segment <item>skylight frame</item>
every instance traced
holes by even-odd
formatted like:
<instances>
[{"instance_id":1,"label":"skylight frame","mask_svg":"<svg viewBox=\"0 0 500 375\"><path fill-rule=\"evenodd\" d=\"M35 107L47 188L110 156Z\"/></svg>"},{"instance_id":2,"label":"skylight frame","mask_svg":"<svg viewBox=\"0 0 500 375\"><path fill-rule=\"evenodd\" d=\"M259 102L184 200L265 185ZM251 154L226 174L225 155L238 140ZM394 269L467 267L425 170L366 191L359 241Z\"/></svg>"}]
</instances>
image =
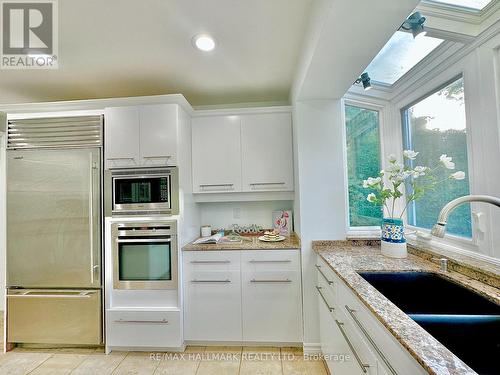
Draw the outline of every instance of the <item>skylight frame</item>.
<instances>
[{"instance_id":1,"label":"skylight frame","mask_svg":"<svg viewBox=\"0 0 500 375\"><path fill-rule=\"evenodd\" d=\"M495 0L490 0L483 8L479 8L467 7L468 6L454 4L443 2L439 0L421 0L421 3L435 7L446 9L452 11L466 12L475 15L480 15L485 12L495 4Z\"/></svg>"},{"instance_id":2,"label":"skylight frame","mask_svg":"<svg viewBox=\"0 0 500 375\"><path fill-rule=\"evenodd\" d=\"M426 36L436 39L440 39L442 41L422 58L418 62L405 72L397 79L393 83L389 83L377 80L377 77L368 69L378 55L373 59L365 70L369 75L371 79L371 83L377 87L382 88L391 89L397 86L403 79L409 75L409 73L417 69L424 64L428 63L430 60L434 59L434 56L438 56L450 45L450 41L440 37L431 35ZM402 32L407 33L407 31L397 30L391 38L398 32ZM412 35L411 32L407 34Z\"/></svg>"}]
</instances>

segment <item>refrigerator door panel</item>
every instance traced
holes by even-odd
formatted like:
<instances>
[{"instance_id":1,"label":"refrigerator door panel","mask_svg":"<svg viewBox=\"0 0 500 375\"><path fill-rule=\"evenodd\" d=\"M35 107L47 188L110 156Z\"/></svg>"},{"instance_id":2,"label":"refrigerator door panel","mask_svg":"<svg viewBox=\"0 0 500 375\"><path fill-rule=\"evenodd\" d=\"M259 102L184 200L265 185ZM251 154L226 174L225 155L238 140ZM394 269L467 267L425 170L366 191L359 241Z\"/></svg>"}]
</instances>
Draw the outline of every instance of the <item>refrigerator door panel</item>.
<instances>
[{"instance_id":1,"label":"refrigerator door panel","mask_svg":"<svg viewBox=\"0 0 500 375\"><path fill-rule=\"evenodd\" d=\"M100 149L67 149L65 150L32 150L7 152L7 286L20 286L26 288L99 288L101 284L100 277L101 248L100 219Z\"/></svg>"},{"instance_id":2,"label":"refrigerator door panel","mask_svg":"<svg viewBox=\"0 0 500 375\"><path fill-rule=\"evenodd\" d=\"M101 309L101 292L97 290L24 290L9 290L7 297L7 332L8 342L15 343L53 344L98 345L102 343Z\"/></svg>"}]
</instances>

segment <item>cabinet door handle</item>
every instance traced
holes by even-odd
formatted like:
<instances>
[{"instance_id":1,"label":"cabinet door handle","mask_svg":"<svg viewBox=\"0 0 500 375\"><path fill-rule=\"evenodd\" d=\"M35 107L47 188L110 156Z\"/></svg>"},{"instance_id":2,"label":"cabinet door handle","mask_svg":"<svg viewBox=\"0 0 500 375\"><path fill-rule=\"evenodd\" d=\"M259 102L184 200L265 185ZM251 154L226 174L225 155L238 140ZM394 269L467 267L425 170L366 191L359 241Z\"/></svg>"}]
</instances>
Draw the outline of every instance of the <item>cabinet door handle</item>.
<instances>
[{"instance_id":1,"label":"cabinet door handle","mask_svg":"<svg viewBox=\"0 0 500 375\"><path fill-rule=\"evenodd\" d=\"M283 280L275 279L251 279L250 282L253 283L290 283L293 282L289 279L281 279Z\"/></svg>"},{"instance_id":2,"label":"cabinet door handle","mask_svg":"<svg viewBox=\"0 0 500 375\"><path fill-rule=\"evenodd\" d=\"M144 159L168 159L172 157L171 155L161 155L157 156L143 156Z\"/></svg>"},{"instance_id":3,"label":"cabinet door handle","mask_svg":"<svg viewBox=\"0 0 500 375\"><path fill-rule=\"evenodd\" d=\"M108 158L106 159L110 161L119 160L132 160L132 161L136 159L132 157L114 157L112 158Z\"/></svg>"},{"instance_id":4,"label":"cabinet door handle","mask_svg":"<svg viewBox=\"0 0 500 375\"><path fill-rule=\"evenodd\" d=\"M279 185L284 185L287 183L283 182L262 182L260 183L251 183L248 185L253 186L262 186Z\"/></svg>"},{"instance_id":5,"label":"cabinet door handle","mask_svg":"<svg viewBox=\"0 0 500 375\"><path fill-rule=\"evenodd\" d=\"M248 262L250 263L290 263L291 261L290 259L280 260L253 260L253 259Z\"/></svg>"},{"instance_id":6,"label":"cabinet door handle","mask_svg":"<svg viewBox=\"0 0 500 375\"><path fill-rule=\"evenodd\" d=\"M190 281L193 283L231 283L231 280L227 279L221 280L200 280L194 279Z\"/></svg>"},{"instance_id":7,"label":"cabinet door handle","mask_svg":"<svg viewBox=\"0 0 500 375\"><path fill-rule=\"evenodd\" d=\"M329 305L329 304L325 297L321 291L322 288L318 286L316 286L316 288L323 301L330 312L333 312L335 309Z\"/></svg>"},{"instance_id":8,"label":"cabinet door handle","mask_svg":"<svg viewBox=\"0 0 500 375\"><path fill-rule=\"evenodd\" d=\"M328 279L324 273L322 272L321 267L320 265L315 265L315 267L316 267L318 271L329 285L332 285L334 282Z\"/></svg>"},{"instance_id":9,"label":"cabinet door handle","mask_svg":"<svg viewBox=\"0 0 500 375\"><path fill-rule=\"evenodd\" d=\"M194 264L227 264L232 263L228 260L200 260L198 261L192 261L189 263Z\"/></svg>"},{"instance_id":10,"label":"cabinet door handle","mask_svg":"<svg viewBox=\"0 0 500 375\"><path fill-rule=\"evenodd\" d=\"M349 347L353 353L356 359L356 360L363 372L363 373L367 373L367 368L371 367L367 364L364 364L359 356L359 355L353 346L344 328L344 323L340 322L339 320L335 319L335 321L341 333Z\"/></svg>"},{"instance_id":11,"label":"cabinet door handle","mask_svg":"<svg viewBox=\"0 0 500 375\"><path fill-rule=\"evenodd\" d=\"M118 319L120 320L115 320L114 323L129 324L166 324L170 323L165 319L159 320L128 320Z\"/></svg>"},{"instance_id":12,"label":"cabinet door handle","mask_svg":"<svg viewBox=\"0 0 500 375\"><path fill-rule=\"evenodd\" d=\"M389 361L385 356L359 320L355 314L356 310L355 309L351 309L348 305L345 305L345 308L348 312L354 321L375 350L384 363L391 373L391 374L396 375L398 374Z\"/></svg>"},{"instance_id":13,"label":"cabinet door handle","mask_svg":"<svg viewBox=\"0 0 500 375\"><path fill-rule=\"evenodd\" d=\"M201 184L198 186L203 187L231 187L235 185L231 183L226 183L228 184Z\"/></svg>"}]
</instances>

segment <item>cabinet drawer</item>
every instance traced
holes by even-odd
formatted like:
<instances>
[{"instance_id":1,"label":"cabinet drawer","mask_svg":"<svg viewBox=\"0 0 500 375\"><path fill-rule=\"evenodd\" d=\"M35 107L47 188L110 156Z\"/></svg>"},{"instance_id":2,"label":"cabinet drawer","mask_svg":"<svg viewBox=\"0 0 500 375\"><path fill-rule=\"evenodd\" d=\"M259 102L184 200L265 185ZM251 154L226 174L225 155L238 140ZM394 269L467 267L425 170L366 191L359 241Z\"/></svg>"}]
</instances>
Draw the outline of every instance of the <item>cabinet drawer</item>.
<instances>
[{"instance_id":1,"label":"cabinet drawer","mask_svg":"<svg viewBox=\"0 0 500 375\"><path fill-rule=\"evenodd\" d=\"M401 345L396 339L372 314L352 292L345 283L341 282L338 287L340 304L339 308L349 321L358 331L363 336L365 340L376 355L381 365L385 368L388 373L410 373L415 374L426 373L423 369L405 349ZM392 368L395 372L390 372Z\"/></svg>"},{"instance_id":2,"label":"cabinet drawer","mask_svg":"<svg viewBox=\"0 0 500 375\"><path fill-rule=\"evenodd\" d=\"M157 312L107 310L106 312L107 332L107 345L117 347L140 347L163 348L172 348L181 346L180 312Z\"/></svg>"},{"instance_id":3,"label":"cabinet drawer","mask_svg":"<svg viewBox=\"0 0 500 375\"><path fill-rule=\"evenodd\" d=\"M8 341L15 343L71 344L80 345L99 345L102 341L101 302L101 292L88 290L14 290L7 293L7 323Z\"/></svg>"},{"instance_id":4,"label":"cabinet drawer","mask_svg":"<svg viewBox=\"0 0 500 375\"><path fill-rule=\"evenodd\" d=\"M248 271L283 270L300 270L300 252L297 250L277 250L273 251L269 250L250 250L242 252L242 266L243 270Z\"/></svg>"},{"instance_id":5,"label":"cabinet drawer","mask_svg":"<svg viewBox=\"0 0 500 375\"><path fill-rule=\"evenodd\" d=\"M193 251L191 252L187 251L183 253L185 270L187 272L192 272L200 270L240 270L240 251L221 251L201 252Z\"/></svg>"},{"instance_id":6,"label":"cabinet drawer","mask_svg":"<svg viewBox=\"0 0 500 375\"><path fill-rule=\"evenodd\" d=\"M324 289L325 293L327 292L331 294L334 298L338 297L336 291L338 283L337 278L333 275L331 271L325 263L319 259L318 260L315 265L317 276L317 283Z\"/></svg>"}]
</instances>

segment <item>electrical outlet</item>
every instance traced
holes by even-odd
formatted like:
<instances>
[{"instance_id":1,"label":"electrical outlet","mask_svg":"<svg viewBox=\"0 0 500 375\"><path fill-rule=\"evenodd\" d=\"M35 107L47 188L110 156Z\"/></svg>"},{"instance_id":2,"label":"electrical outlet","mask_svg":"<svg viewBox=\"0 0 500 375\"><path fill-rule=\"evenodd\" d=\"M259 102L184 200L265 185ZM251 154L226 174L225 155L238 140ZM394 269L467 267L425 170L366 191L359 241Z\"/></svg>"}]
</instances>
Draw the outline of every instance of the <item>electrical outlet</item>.
<instances>
[{"instance_id":1,"label":"electrical outlet","mask_svg":"<svg viewBox=\"0 0 500 375\"><path fill-rule=\"evenodd\" d=\"M233 208L233 218L236 219L240 219L241 217L241 208Z\"/></svg>"}]
</instances>

